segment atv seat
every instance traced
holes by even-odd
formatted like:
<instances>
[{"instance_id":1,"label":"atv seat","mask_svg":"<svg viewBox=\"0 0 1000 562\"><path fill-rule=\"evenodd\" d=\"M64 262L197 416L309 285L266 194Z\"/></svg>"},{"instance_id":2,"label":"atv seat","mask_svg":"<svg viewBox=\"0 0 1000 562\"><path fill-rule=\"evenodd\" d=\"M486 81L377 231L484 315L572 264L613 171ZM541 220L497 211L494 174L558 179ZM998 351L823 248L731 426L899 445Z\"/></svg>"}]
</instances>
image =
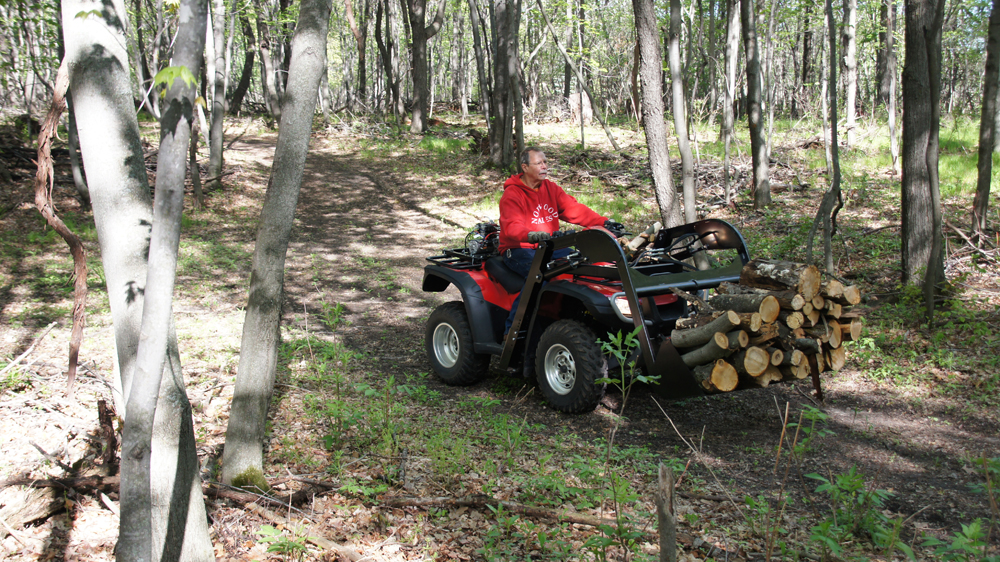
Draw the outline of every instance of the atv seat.
<instances>
[{"instance_id":1,"label":"atv seat","mask_svg":"<svg viewBox=\"0 0 1000 562\"><path fill-rule=\"evenodd\" d=\"M524 286L525 278L511 269L506 265L502 256L495 256L485 261L485 268L488 274L495 280L510 294L516 294L520 292Z\"/></svg>"}]
</instances>

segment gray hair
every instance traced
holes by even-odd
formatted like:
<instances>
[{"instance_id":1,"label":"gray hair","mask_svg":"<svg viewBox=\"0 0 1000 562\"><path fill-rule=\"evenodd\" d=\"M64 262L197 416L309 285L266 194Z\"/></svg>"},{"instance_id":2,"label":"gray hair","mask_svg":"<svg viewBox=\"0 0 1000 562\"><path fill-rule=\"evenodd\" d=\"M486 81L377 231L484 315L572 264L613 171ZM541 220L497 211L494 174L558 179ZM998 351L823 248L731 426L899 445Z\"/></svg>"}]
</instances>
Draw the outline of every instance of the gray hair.
<instances>
[{"instance_id":1,"label":"gray hair","mask_svg":"<svg viewBox=\"0 0 1000 562\"><path fill-rule=\"evenodd\" d=\"M521 152L519 160L519 165L530 165L530 154L534 152L542 153L542 151L536 147L532 146L528 146Z\"/></svg>"}]
</instances>

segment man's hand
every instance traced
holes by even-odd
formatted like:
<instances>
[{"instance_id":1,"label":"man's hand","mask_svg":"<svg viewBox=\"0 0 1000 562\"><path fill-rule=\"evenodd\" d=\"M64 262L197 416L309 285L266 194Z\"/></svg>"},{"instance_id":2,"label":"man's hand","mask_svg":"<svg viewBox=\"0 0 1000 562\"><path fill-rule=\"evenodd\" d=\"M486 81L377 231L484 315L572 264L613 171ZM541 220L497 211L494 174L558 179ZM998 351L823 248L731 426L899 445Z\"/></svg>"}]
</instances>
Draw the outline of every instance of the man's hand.
<instances>
[{"instance_id":1,"label":"man's hand","mask_svg":"<svg viewBox=\"0 0 1000 562\"><path fill-rule=\"evenodd\" d=\"M540 231L533 231L528 233L528 243L537 243L546 240L550 240L551 236L548 232Z\"/></svg>"},{"instance_id":2,"label":"man's hand","mask_svg":"<svg viewBox=\"0 0 1000 562\"><path fill-rule=\"evenodd\" d=\"M625 231L625 226L620 223L610 219L607 219L604 224L604 228L610 231L614 232Z\"/></svg>"}]
</instances>

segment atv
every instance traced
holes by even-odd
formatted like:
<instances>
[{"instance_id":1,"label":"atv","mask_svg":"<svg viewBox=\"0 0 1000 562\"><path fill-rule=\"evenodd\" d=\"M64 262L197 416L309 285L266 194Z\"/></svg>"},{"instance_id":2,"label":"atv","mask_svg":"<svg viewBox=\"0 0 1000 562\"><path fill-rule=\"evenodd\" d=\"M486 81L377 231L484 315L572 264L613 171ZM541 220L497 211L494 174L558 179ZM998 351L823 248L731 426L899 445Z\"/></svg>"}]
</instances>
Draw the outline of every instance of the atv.
<instances>
[{"instance_id":1,"label":"atv","mask_svg":"<svg viewBox=\"0 0 1000 562\"><path fill-rule=\"evenodd\" d=\"M657 392L672 397L698 396L704 392L671 343L670 334L677 320L692 314L697 298L681 298L739 280L741 269L750 259L745 240L738 230L723 220L709 219L667 229L647 229L647 239L635 238L641 244L625 244L622 231L613 232L599 226L560 234L540 243L527 279L508 269L498 251L499 226L492 222L480 223L467 235L464 247L449 249L428 259L422 285L423 291L440 292L455 285L463 300L448 302L434 309L426 325L425 347L434 372L448 385L473 385L485 377L495 356L497 370L537 380L543 396L557 410L571 414L593 410L603 397L608 372L620 368L616 358L603 352L601 342L611 334L635 331L639 345L628 360L650 377L659 377ZM510 330L504 333L506 319L519 292L521 296ZM569 256L553 259L554 251L570 247Z\"/></svg>"}]
</instances>

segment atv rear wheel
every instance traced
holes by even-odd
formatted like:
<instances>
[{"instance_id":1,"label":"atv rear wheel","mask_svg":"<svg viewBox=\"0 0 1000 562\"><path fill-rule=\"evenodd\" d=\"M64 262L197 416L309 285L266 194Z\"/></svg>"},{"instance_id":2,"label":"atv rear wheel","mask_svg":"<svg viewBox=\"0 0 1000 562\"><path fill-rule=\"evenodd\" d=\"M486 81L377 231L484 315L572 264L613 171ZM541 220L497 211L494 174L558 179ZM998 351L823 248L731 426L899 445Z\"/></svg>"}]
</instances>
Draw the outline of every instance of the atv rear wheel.
<instances>
[{"instance_id":1,"label":"atv rear wheel","mask_svg":"<svg viewBox=\"0 0 1000 562\"><path fill-rule=\"evenodd\" d=\"M536 374L540 389L548 402L557 410L568 413L580 413L593 410L604 395L606 384L597 382L607 376L608 366L594 332L582 323L574 320L561 320L548 327L541 336L536 354Z\"/></svg>"},{"instance_id":2,"label":"atv rear wheel","mask_svg":"<svg viewBox=\"0 0 1000 562\"><path fill-rule=\"evenodd\" d=\"M474 384L483 379L488 371L490 356L486 354L478 354L474 352L471 329L463 303L455 301L438 306L430 316L425 329L425 344L427 353L433 369L442 381L450 385L466 386Z\"/></svg>"}]
</instances>

